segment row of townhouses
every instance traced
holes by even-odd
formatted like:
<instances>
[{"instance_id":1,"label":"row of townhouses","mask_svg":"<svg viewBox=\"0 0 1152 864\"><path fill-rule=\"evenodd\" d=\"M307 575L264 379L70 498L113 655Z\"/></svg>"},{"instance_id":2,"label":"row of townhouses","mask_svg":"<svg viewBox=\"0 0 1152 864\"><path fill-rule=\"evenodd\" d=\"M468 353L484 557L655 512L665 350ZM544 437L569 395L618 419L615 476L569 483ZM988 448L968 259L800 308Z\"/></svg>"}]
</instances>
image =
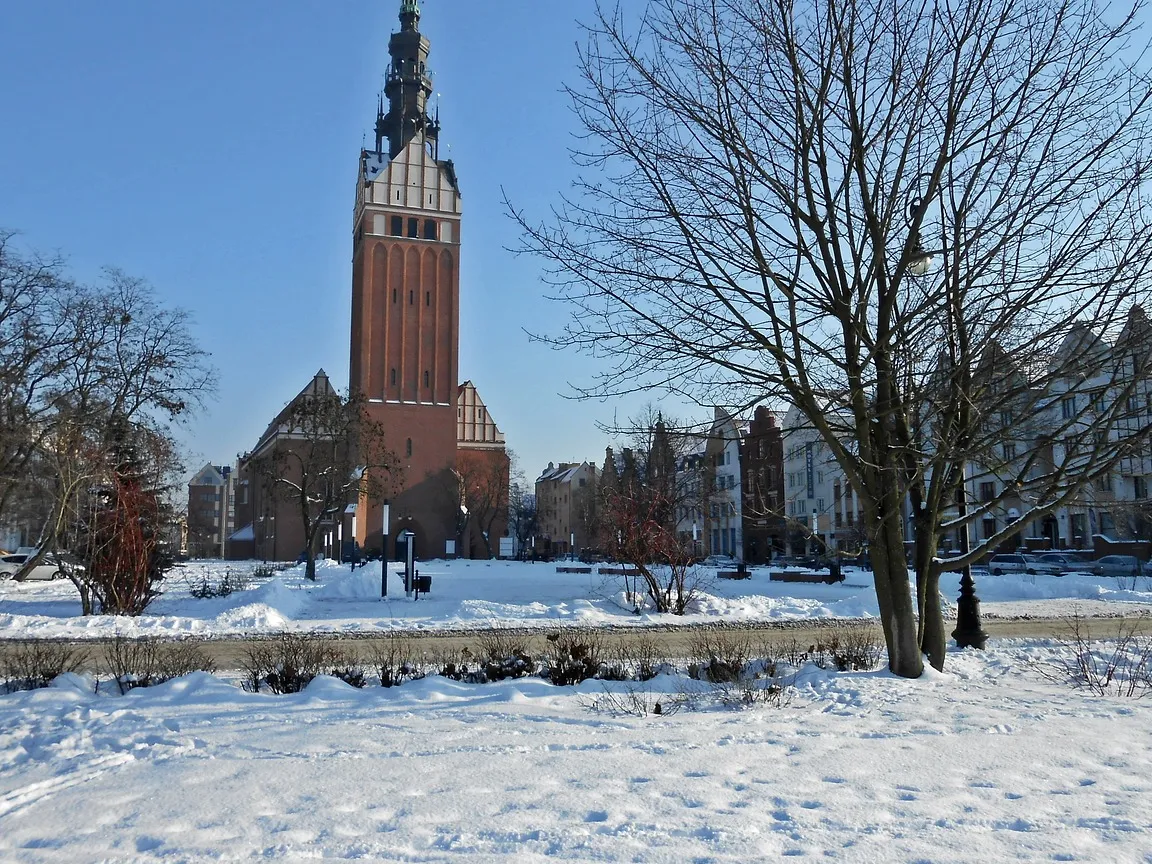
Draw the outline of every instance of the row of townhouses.
<instances>
[{"instance_id":1,"label":"row of townhouses","mask_svg":"<svg viewBox=\"0 0 1152 864\"><path fill-rule=\"evenodd\" d=\"M1085 325L1068 334L1045 374L1035 375L1043 384L1038 387L1003 354L993 358L1006 395L980 427L988 439L983 458L965 464L965 506L979 515L968 527L970 542L994 541L997 551L1061 549L1107 552L1125 544L1139 544L1125 550L1146 556L1152 533L1149 480L1152 475L1152 451L1147 437L1152 421L1152 381L1148 373L1152 329L1142 310L1134 307L1122 332L1110 344ZM860 509L851 487L829 449L795 408L783 420L784 516L799 530L790 533L796 541L806 533L811 547L850 551L862 546ZM1035 491L1041 478L1063 474L1096 474L1092 480L1052 512L1030 518L1042 503ZM943 550L962 548L958 529L942 537ZM911 514L905 504L905 539L911 542ZM833 398L829 400L827 415L838 412ZM1106 467L1094 472L1091 460L1100 460Z\"/></svg>"}]
</instances>

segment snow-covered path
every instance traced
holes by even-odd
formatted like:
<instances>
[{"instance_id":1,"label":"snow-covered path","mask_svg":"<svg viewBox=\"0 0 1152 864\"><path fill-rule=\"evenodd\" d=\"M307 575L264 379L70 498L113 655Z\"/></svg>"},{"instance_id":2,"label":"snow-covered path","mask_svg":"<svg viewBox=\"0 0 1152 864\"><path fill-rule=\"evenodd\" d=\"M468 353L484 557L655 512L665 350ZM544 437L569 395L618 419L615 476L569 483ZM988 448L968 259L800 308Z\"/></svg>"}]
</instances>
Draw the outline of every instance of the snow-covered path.
<instances>
[{"instance_id":1,"label":"snow-covered path","mask_svg":"<svg viewBox=\"0 0 1152 864\"><path fill-rule=\"evenodd\" d=\"M97 695L68 685L0 698L0 860L37 862L359 859L432 862L543 861L728 862L773 861L783 857L860 862L1053 861L1152 862L1152 703L1089 697L1054 686L1038 676L1028 663L1051 650L1032 643L950 655L949 674L909 683L881 673L830 673L809 669L788 708L703 709L641 719L593 713L586 706L607 686L592 682L566 690L533 678L482 686L434 677L395 688L357 691L326 677L296 696L251 695L208 675L196 675L124 697ZM650 699L694 684L674 675L649 683Z\"/></svg>"}]
</instances>

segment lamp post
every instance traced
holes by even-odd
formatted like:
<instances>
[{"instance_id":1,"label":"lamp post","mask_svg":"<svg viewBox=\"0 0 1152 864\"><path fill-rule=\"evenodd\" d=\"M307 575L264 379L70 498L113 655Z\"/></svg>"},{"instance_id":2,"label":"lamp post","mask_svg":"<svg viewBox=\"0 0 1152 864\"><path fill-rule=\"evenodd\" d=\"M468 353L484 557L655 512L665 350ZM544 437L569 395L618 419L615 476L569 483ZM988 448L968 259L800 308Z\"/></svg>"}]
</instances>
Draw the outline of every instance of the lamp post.
<instances>
[{"instance_id":1,"label":"lamp post","mask_svg":"<svg viewBox=\"0 0 1152 864\"><path fill-rule=\"evenodd\" d=\"M960 591L957 603L957 625L951 636L958 647L984 649L988 637L981 624L978 598L972 573L971 564L966 562L961 569ZM924 179L923 175L916 180L917 192L909 197L906 206L906 220L914 241L913 249L907 265L908 271L913 277L922 277L928 274L933 264L934 253L923 249L919 237L919 224L924 214L927 202L919 194L919 182ZM967 493L967 453L961 452L959 486L956 495L957 520L960 533L959 538L961 557L966 558L970 552L969 526L966 521L967 513L966 497ZM947 260L946 250L941 250L942 259ZM946 314L946 319L951 326L952 318Z\"/></svg>"}]
</instances>

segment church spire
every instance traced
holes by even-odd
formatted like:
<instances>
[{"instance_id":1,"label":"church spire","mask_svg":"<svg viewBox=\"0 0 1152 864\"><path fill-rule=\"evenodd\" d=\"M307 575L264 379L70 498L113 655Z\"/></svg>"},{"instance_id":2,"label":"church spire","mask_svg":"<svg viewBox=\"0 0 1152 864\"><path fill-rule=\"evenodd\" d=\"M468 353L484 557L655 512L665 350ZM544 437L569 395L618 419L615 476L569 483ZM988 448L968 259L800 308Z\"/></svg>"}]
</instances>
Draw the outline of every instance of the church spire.
<instances>
[{"instance_id":1,"label":"church spire","mask_svg":"<svg viewBox=\"0 0 1152 864\"><path fill-rule=\"evenodd\" d=\"M388 101L386 115L382 99L379 106L376 126L377 152L382 154L384 141L388 141L388 159L395 158L413 138L419 137L432 145L433 154L436 155L439 130L439 122L428 115L428 101L433 92L433 84L426 65L431 43L419 31L421 12L418 0L401 0L400 15L401 31L392 34L389 44L390 64L387 72L384 94Z\"/></svg>"},{"instance_id":2,"label":"church spire","mask_svg":"<svg viewBox=\"0 0 1152 864\"><path fill-rule=\"evenodd\" d=\"M400 15L400 19L403 31L418 30L419 21L421 13L419 4L419 0L402 0Z\"/></svg>"}]
</instances>

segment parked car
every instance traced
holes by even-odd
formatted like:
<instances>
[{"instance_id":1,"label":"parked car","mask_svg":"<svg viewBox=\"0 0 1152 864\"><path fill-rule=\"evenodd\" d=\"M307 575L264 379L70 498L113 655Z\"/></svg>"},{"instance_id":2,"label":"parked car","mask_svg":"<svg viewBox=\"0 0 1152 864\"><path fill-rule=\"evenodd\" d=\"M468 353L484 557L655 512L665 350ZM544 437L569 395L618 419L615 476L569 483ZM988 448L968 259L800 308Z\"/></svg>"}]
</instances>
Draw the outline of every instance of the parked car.
<instances>
[{"instance_id":1,"label":"parked car","mask_svg":"<svg viewBox=\"0 0 1152 864\"><path fill-rule=\"evenodd\" d=\"M1092 572L1100 576L1123 577L1133 577L1152 571L1135 556L1127 555L1107 555L1092 563Z\"/></svg>"},{"instance_id":2,"label":"parked car","mask_svg":"<svg viewBox=\"0 0 1152 864\"><path fill-rule=\"evenodd\" d=\"M1072 554L1061 552L1041 552L1034 555L1039 560L1060 566L1063 573L1080 572L1087 573L1092 572L1092 563Z\"/></svg>"},{"instance_id":3,"label":"parked car","mask_svg":"<svg viewBox=\"0 0 1152 864\"><path fill-rule=\"evenodd\" d=\"M24 580L52 580L66 577L68 568L76 566L66 561L59 563L50 556L46 556L43 560L24 576ZM13 579L31 555L23 553L0 556L0 580Z\"/></svg>"},{"instance_id":4,"label":"parked car","mask_svg":"<svg viewBox=\"0 0 1152 864\"><path fill-rule=\"evenodd\" d=\"M1061 576L1065 572L1060 564L1044 561L1033 555L1014 553L993 556L988 565L990 575L1002 575L1010 573L1023 573L1031 575L1050 575Z\"/></svg>"}]
</instances>

